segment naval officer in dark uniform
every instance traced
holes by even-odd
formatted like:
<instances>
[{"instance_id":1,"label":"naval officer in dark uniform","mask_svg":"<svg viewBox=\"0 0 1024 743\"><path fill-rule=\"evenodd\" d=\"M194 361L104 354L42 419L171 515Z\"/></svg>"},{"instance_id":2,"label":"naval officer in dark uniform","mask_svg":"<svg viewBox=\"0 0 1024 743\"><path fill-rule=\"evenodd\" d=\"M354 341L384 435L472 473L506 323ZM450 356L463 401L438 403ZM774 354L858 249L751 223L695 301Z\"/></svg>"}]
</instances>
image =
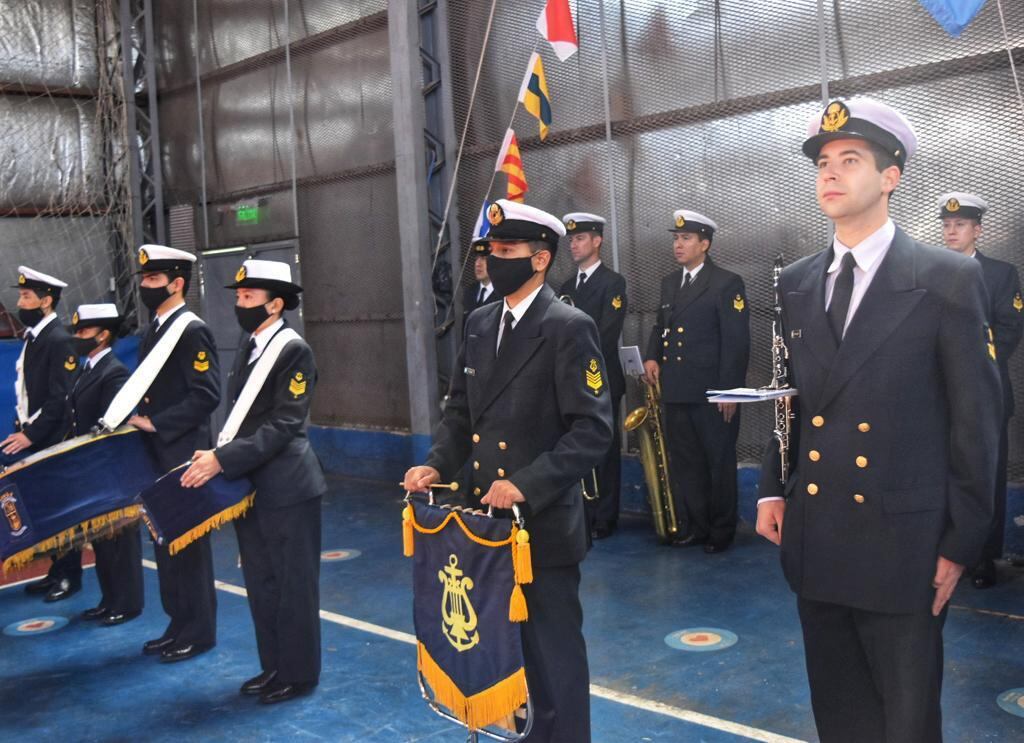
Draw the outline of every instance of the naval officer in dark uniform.
<instances>
[{"instance_id":1,"label":"naval officer in dark uniform","mask_svg":"<svg viewBox=\"0 0 1024 743\"><path fill-rule=\"evenodd\" d=\"M621 479L621 444L620 403L625 390L625 379L618 357L619 344L628 304L625 278L602 262L600 252L603 242L603 231L606 220L598 215L580 212L563 215L571 255L577 271L560 287L560 295L571 299L573 304L593 319L598 328L602 352L605 360L613 419L613 440L604 459L596 469L596 484L590 474L585 479L588 489L597 489L585 503L593 539L610 537L618 524Z\"/></svg>"},{"instance_id":2,"label":"naval officer in dark uniform","mask_svg":"<svg viewBox=\"0 0 1024 743\"><path fill-rule=\"evenodd\" d=\"M757 531L780 546L783 571L798 600L815 721L821 741L932 743L941 740L942 629L950 597L965 566L975 562L990 528L1001 411L998 366L985 311L985 291L980 263L946 250L918 243L894 225L888 214L888 201L917 145L912 126L898 111L873 99L834 100L812 122L802 149L817 167L816 189L820 209L836 226L831 246L788 266L781 275L781 298L792 385L799 390L790 449L792 471L782 484L777 442L771 441L763 460Z\"/></svg>"},{"instance_id":3,"label":"naval officer in dark uniform","mask_svg":"<svg viewBox=\"0 0 1024 743\"><path fill-rule=\"evenodd\" d=\"M538 209L502 199L492 204L488 212L491 253L487 260L490 277L505 299L472 313L453 372L450 398L425 465L410 468L403 483L408 491L421 491L443 478L452 479L467 460L473 460L472 504L508 509L515 503L522 509L531 538L534 581L523 586L530 617L521 627L527 681L535 712L535 724L528 740L555 743L585 743L590 740L589 677L579 597L580 563L586 554L588 543L580 481L603 457L611 440L610 394L596 326L586 314L559 301L544 281L564 227L559 219Z\"/></svg>"},{"instance_id":4,"label":"naval officer in dark uniform","mask_svg":"<svg viewBox=\"0 0 1024 743\"><path fill-rule=\"evenodd\" d=\"M977 250L976 245L982 234L982 217L988 209L988 203L978 195L964 192L951 192L940 197L939 204L945 246L963 255L974 258L981 264L984 282L988 293L987 318L993 332L997 361L1001 379L1004 423L1001 430L994 497L994 516L991 532L983 550L980 561L973 567L972 584L979 589L991 587L997 580L995 560L1002 558L1005 524L1007 488L1008 423L1016 410L1009 371L1009 360L1020 342L1024 323L1024 302L1022 298L1018 271L1012 264L989 257Z\"/></svg>"},{"instance_id":5,"label":"naval officer in dark uniform","mask_svg":"<svg viewBox=\"0 0 1024 743\"><path fill-rule=\"evenodd\" d=\"M60 442L67 431L65 400L78 369L78 360L73 350L70 336L59 321L55 311L66 283L54 277L25 266L19 266L18 281L14 288L19 289L18 317L26 329L24 346L16 368L16 402L15 431L0 442L0 448L8 464ZM46 576L25 586L28 594L45 594L44 601L51 602L66 599L81 589L82 573L80 550L74 549L54 559Z\"/></svg>"},{"instance_id":6,"label":"naval officer in dark uniform","mask_svg":"<svg viewBox=\"0 0 1024 743\"><path fill-rule=\"evenodd\" d=\"M129 371L113 352L112 347L123 323L123 318L113 303L79 305L72 318L74 353L86 359L68 397L68 417L71 426L69 436L87 435L93 429L129 376ZM80 616L86 620L97 620L103 626L116 626L141 615L144 601L140 528L137 522L124 527L112 536L92 539L95 556L95 572L101 591L101 599L97 606L84 611Z\"/></svg>"},{"instance_id":7,"label":"naval officer in dark uniform","mask_svg":"<svg viewBox=\"0 0 1024 743\"><path fill-rule=\"evenodd\" d=\"M489 246L486 237L475 237L471 243L471 251L473 255L473 263L475 282L465 287L463 291L463 329L467 318L472 311L492 302L500 301L502 297L496 292L487 272L487 255L489 251Z\"/></svg>"},{"instance_id":8,"label":"naval officer in dark uniform","mask_svg":"<svg viewBox=\"0 0 1024 743\"><path fill-rule=\"evenodd\" d=\"M720 553L730 547L736 531L738 490L736 448L739 426L739 411L736 403L707 403L707 389L730 389L744 385L749 358L749 315L744 284L740 276L716 265L708 254L718 225L712 219L696 212L678 209L673 215L673 251L680 268L666 276L661 284L660 306L644 357L647 383L660 383L665 415L665 436L677 514L686 514L684 528L674 543L685 546L703 544L705 553Z\"/></svg>"},{"instance_id":9,"label":"naval officer in dark uniform","mask_svg":"<svg viewBox=\"0 0 1024 743\"><path fill-rule=\"evenodd\" d=\"M196 322L187 327L128 423L149 434L146 438L147 447L162 469L168 471L188 461L196 450L210 446L210 417L220 401L220 375L217 353L212 334L204 323ZM144 644L143 653L159 656L162 663L189 659L211 649L216 644L216 600L210 542L207 535L172 557L167 546L154 545L162 605L170 620L162 636ZM139 362L144 360L179 315L187 310L185 300L196 256L186 251L158 245L145 245L139 251L141 280L140 299L155 316L140 343Z\"/></svg>"},{"instance_id":10,"label":"naval officer in dark uniform","mask_svg":"<svg viewBox=\"0 0 1024 743\"><path fill-rule=\"evenodd\" d=\"M198 487L220 472L231 479L247 476L256 488L253 506L244 518L234 520L262 672L241 685L241 694L258 695L262 704L281 702L309 693L318 683L321 666L319 602L319 577L321 542L321 501L327 483L307 436L309 410L317 373L313 353L308 344L296 335L282 347L233 439L220 441L216 449L194 452L192 466L181 476L184 487ZM228 385L232 407L248 382L260 383L257 364L278 334L289 329L282 313L298 308L301 287L293 283L289 264L276 261L246 260L229 287L236 292L235 316L250 340L238 354Z\"/></svg>"}]
</instances>

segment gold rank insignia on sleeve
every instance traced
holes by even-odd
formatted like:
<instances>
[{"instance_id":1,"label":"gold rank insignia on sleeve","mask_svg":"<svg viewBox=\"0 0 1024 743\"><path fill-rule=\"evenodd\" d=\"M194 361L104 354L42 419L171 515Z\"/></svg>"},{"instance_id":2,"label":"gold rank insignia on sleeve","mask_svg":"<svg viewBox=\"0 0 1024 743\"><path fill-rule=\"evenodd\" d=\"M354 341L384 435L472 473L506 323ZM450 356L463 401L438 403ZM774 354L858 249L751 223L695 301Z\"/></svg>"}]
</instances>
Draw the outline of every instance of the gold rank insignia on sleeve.
<instances>
[{"instance_id":1,"label":"gold rank insignia on sleeve","mask_svg":"<svg viewBox=\"0 0 1024 743\"><path fill-rule=\"evenodd\" d=\"M193 368L198 372L203 373L208 371L210 364L205 351L199 351L193 363Z\"/></svg>"},{"instance_id":2,"label":"gold rank insignia on sleeve","mask_svg":"<svg viewBox=\"0 0 1024 743\"><path fill-rule=\"evenodd\" d=\"M611 301L611 305L613 309L618 310L622 308L623 303L621 295L616 295Z\"/></svg>"},{"instance_id":3,"label":"gold rank insignia on sleeve","mask_svg":"<svg viewBox=\"0 0 1024 743\"><path fill-rule=\"evenodd\" d=\"M304 376L301 372L296 372L295 374L289 383L289 391L296 399L306 393L307 386L307 382Z\"/></svg>"},{"instance_id":4,"label":"gold rank insignia on sleeve","mask_svg":"<svg viewBox=\"0 0 1024 743\"><path fill-rule=\"evenodd\" d=\"M64 363L64 368L68 371L74 371L77 367L77 358L73 355L69 355Z\"/></svg>"},{"instance_id":5,"label":"gold rank insignia on sleeve","mask_svg":"<svg viewBox=\"0 0 1024 743\"><path fill-rule=\"evenodd\" d=\"M745 301L741 294L737 294L733 301L733 305L734 309L738 312L742 312L745 307Z\"/></svg>"},{"instance_id":6,"label":"gold rank insignia on sleeve","mask_svg":"<svg viewBox=\"0 0 1024 743\"><path fill-rule=\"evenodd\" d=\"M1019 313L1024 309L1024 301L1020 292L1017 292L1014 297L1012 305L1015 310Z\"/></svg>"},{"instance_id":7,"label":"gold rank insignia on sleeve","mask_svg":"<svg viewBox=\"0 0 1024 743\"><path fill-rule=\"evenodd\" d=\"M988 353L992 360L995 361L997 357L996 351L996 347L994 343L994 335L992 329L986 325L984 330L984 334L987 347Z\"/></svg>"},{"instance_id":8,"label":"gold rank insignia on sleeve","mask_svg":"<svg viewBox=\"0 0 1024 743\"><path fill-rule=\"evenodd\" d=\"M592 358L589 363L585 371L586 383L587 387L592 391L595 396L599 396L604 386L602 373L598 362L596 358Z\"/></svg>"}]
</instances>

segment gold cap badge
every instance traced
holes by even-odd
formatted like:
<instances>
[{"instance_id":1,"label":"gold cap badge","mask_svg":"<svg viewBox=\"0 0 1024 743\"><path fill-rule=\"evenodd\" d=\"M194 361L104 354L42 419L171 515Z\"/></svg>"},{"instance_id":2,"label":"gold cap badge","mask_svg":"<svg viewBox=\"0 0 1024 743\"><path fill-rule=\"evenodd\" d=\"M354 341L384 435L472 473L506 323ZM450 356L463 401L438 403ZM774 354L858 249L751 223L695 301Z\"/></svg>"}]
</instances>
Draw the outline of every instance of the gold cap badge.
<instances>
[{"instance_id":1,"label":"gold cap badge","mask_svg":"<svg viewBox=\"0 0 1024 743\"><path fill-rule=\"evenodd\" d=\"M681 228L685 226L685 221L684 217L680 215L675 218L675 224L677 228Z\"/></svg>"},{"instance_id":2,"label":"gold cap badge","mask_svg":"<svg viewBox=\"0 0 1024 743\"><path fill-rule=\"evenodd\" d=\"M574 220L570 219L566 224L567 229L571 231L575 230L577 226L577 224Z\"/></svg>"},{"instance_id":3,"label":"gold cap badge","mask_svg":"<svg viewBox=\"0 0 1024 743\"><path fill-rule=\"evenodd\" d=\"M20 274L18 278L18 284L23 286L26 282L26 278L24 274Z\"/></svg>"},{"instance_id":4,"label":"gold cap badge","mask_svg":"<svg viewBox=\"0 0 1024 743\"><path fill-rule=\"evenodd\" d=\"M79 314L77 311L73 314L72 319L72 325L78 325L80 319Z\"/></svg>"},{"instance_id":5,"label":"gold cap badge","mask_svg":"<svg viewBox=\"0 0 1024 743\"><path fill-rule=\"evenodd\" d=\"M828 105L822 116L821 123L821 130L827 132L833 132L841 130L849 121L850 117L850 113L848 107L842 101L834 101Z\"/></svg>"},{"instance_id":6,"label":"gold cap badge","mask_svg":"<svg viewBox=\"0 0 1024 743\"><path fill-rule=\"evenodd\" d=\"M489 222L493 227L501 224L505 217L503 210L499 204L494 203L488 208L487 217Z\"/></svg>"},{"instance_id":7,"label":"gold cap badge","mask_svg":"<svg viewBox=\"0 0 1024 743\"><path fill-rule=\"evenodd\" d=\"M247 276L246 267L243 265L237 270L235 277L235 282L241 282L245 280Z\"/></svg>"},{"instance_id":8,"label":"gold cap badge","mask_svg":"<svg viewBox=\"0 0 1024 743\"><path fill-rule=\"evenodd\" d=\"M960 207L959 201L955 198L950 198L945 205L946 210L950 212L954 212L959 211Z\"/></svg>"},{"instance_id":9,"label":"gold cap badge","mask_svg":"<svg viewBox=\"0 0 1024 743\"><path fill-rule=\"evenodd\" d=\"M148 263L149 259L148 252L144 249L140 249L139 254L139 263L144 266Z\"/></svg>"}]
</instances>

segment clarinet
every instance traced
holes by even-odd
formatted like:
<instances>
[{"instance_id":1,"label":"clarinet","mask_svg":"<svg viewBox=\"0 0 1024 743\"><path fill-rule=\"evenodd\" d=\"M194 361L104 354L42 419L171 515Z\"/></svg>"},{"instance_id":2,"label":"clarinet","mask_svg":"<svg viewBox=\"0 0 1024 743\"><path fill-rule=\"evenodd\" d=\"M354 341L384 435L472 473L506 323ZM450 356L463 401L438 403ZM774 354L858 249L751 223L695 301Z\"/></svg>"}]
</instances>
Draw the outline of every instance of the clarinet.
<instances>
[{"instance_id":1,"label":"clarinet","mask_svg":"<svg viewBox=\"0 0 1024 743\"><path fill-rule=\"evenodd\" d=\"M773 285L772 354L772 378L769 389L789 389L788 370L789 353L783 336L780 280L783 264L783 258L781 252L775 260L772 273ZM789 476L790 456L789 451L792 425L795 415L792 409L791 397L775 398L774 436L778 443L780 462L780 483L785 484Z\"/></svg>"}]
</instances>

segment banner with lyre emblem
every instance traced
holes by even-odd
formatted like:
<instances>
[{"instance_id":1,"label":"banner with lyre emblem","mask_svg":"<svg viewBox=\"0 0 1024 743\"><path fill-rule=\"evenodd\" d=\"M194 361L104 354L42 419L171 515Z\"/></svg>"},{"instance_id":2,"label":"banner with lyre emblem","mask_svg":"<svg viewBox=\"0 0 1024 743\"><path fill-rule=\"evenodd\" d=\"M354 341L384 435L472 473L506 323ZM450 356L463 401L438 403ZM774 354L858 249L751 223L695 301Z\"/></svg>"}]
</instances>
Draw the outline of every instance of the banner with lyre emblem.
<instances>
[{"instance_id":1,"label":"banner with lyre emblem","mask_svg":"<svg viewBox=\"0 0 1024 743\"><path fill-rule=\"evenodd\" d=\"M493 518L474 512L431 505L412 498L403 513L405 554L414 557L414 618L418 647L418 669L437 700L473 731L506 718L526 701L527 693L520 630L516 623L527 620L527 609L520 584L532 582L528 534L509 519Z\"/></svg>"}]
</instances>

